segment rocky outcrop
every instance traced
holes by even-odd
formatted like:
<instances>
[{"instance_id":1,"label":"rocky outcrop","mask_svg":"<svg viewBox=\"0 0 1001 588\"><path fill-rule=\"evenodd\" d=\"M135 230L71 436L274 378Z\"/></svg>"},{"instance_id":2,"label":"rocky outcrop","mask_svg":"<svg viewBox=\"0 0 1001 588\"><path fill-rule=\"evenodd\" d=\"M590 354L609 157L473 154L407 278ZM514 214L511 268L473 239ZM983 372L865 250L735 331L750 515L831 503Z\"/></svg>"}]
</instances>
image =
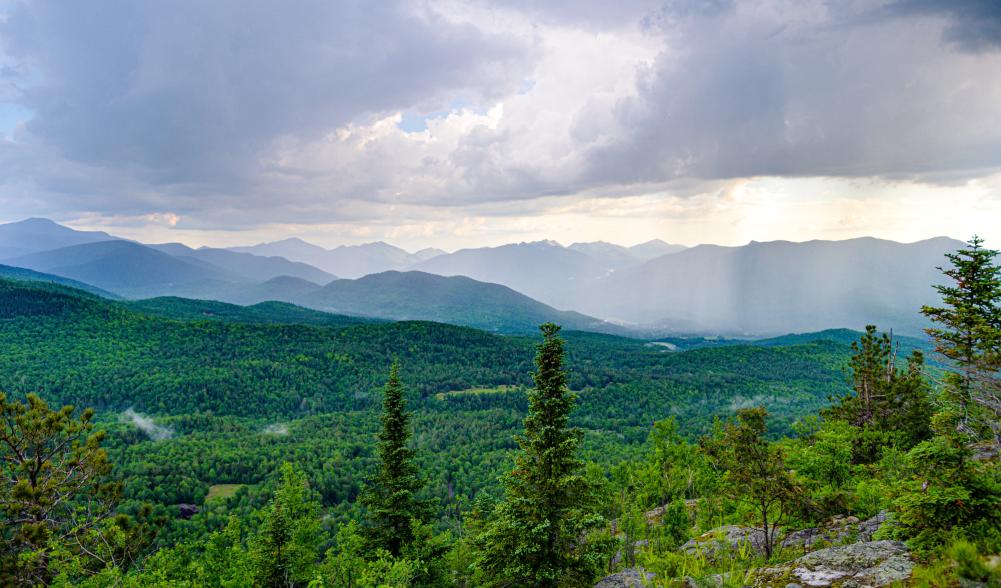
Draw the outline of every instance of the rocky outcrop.
<instances>
[{"instance_id":1,"label":"rocky outcrop","mask_svg":"<svg viewBox=\"0 0 1001 588\"><path fill-rule=\"evenodd\" d=\"M630 568L608 576L596 583L594 588L643 588L649 580L653 579L654 574L646 572L641 568Z\"/></svg>"},{"instance_id":2,"label":"rocky outcrop","mask_svg":"<svg viewBox=\"0 0 1001 588\"><path fill-rule=\"evenodd\" d=\"M857 541L864 542L868 542L873 540L876 532L886 524L892 521L892 514L884 509L871 518L859 523L857 531Z\"/></svg>"},{"instance_id":3,"label":"rocky outcrop","mask_svg":"<svg viewBox=\"0 0 1001 588\"><path fill-rule=\"evenodd\" d=\"M648 524L661 524L666 508L663 506L658 506L651 510L645 512L644 516ZM684 501L690 516L692 518L698 509L698 499L688 499Z\"/></svg>"},{"instance_id":4,"label":"rocky outcrop","mask_svg":"<svg viewBox=\"0 0 1001 588\"><path fill-rule=\"evenodd\" d=\"M765 537L761 530L737 525L727 525L707 532L685 543L680 549L690 554L701 553L708 558L720 551L748 548L759 553L764 553Z\"/></svg>"},{"instance_id":5,"label":"rocky outcrop","mask_svg":"<svg viewBox=\"0 0 1001 588\"><path fill-rule=\"evenodd\" d=\"M866 587L876 588L909 579L914 567L905 544L895 541L864 542L818 550L780 566L759 569L752 572L750 584L756 588L786 588L790 585L809 587L859 588Z\"/></svg>"},{"instance_id":6,"label":"rocky outcrop","mask_svg":"<svg viewBox=\"0 0 1001 588\"><path fill-rule=\"evenodd\" d=\"M781 542L783 548L800 547L808 551L820 545L836 545L851 542L868 542L873 540L875 534L883 524L890 520L890 514L886 511L882 511L873 517L862 522L855 516L835 518L827 527L805 529L789 533Z\"/></svg>"}]
</instances>

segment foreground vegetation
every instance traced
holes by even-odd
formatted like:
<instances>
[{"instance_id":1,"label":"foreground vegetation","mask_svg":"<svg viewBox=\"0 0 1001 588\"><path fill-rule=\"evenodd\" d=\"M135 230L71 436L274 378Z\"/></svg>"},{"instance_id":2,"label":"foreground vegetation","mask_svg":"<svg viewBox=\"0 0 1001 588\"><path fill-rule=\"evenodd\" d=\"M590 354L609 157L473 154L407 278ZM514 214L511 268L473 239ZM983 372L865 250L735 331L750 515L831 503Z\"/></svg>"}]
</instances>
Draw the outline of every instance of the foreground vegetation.
<instances>
[{"instance_id":1,"label":"foreground vegetation","mask_svg":"<svg viewBox=\"0 0 1001 588\"><path fill-rule=\"evenodd\" d=\"M572 333L544 324L542 343L430 323L312 325L170 318L171 304L157 306L157 317L56 286L0 282L0 377L11 396L0 397L0 446L3 458L1 583L30 585L237 586L586 586L617 569L637 569L648 584L738 586L765 582L756 570L801 556L806 546L782 541L792 530L822 527L835 517L869 518L888 510L892 520L877 536L905 540L920 565L909 582L921 585L1001 584L1001 469L998 465L1001 351L1001 277L992 253L975 241L949 259L942 307L922 309L937 325L930 333L946 369L929 369L920 348L905 356L895 341L872 326L850 347L829 341L753 346L714 346L675 354L617 337ZM711 550L698 548L724 524L744 525L755 539ZM45 400L94 406L107 416L50 407ZM110 416L130 407L167 416L152 422L133 410L125 423Z\"/></svg>"}]
</instances>

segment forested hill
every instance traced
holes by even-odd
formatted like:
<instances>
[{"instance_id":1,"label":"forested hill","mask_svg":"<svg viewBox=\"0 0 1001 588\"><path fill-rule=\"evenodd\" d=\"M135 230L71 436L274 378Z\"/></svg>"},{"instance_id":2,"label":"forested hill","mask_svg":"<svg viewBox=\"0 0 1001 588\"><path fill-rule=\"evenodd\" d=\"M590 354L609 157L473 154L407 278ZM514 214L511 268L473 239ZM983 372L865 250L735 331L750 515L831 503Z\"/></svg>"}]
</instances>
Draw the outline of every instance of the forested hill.
<instances>
[{"instance_id":1,"label":"forested hill","mask_svg":"<svg viewBox=\"0 0 1001 588\"><path fill-rule=\"evenodd\" d=\"M337 324L342 319L327 314L328 325L320 324L322 316L284 304L249 309L178 299L131 303L107 301L74 289L44 284L0 280L0 389L19 394L36 391L53 401L116 411L130 407L156 414L202 413L291 418L325 412L369 408L387 365L398 358L413 394L436 407L505 407L517 411L523 398L506 393L464 394L464 390L529 385L534 339L496 335L473 329L427 322ZM784 421L813 410L844 385L842 367L849 346L822 341L784 347L727 346L676 353L641 341L609 335L568 332L571 387L583 392L580 418L602 421L595 426L645 424L673 413L698 417L686 426L702 430L716 410L729 411L752 400L772 406Z\"/></svg>"},{"instance_id":2,"label":"forested hill","mask_svg":"<svg viewBox=\"0 0 1001 588\"><path fill-rule=\"evenodd\" d=\"M557 322L568 328L601 332L624 333L625 329L598 319L575 312L558 310L502 285L482 282L462 276L447 277L416 271L388 271L351 280L337 280L296 298L295 303L326 311L401 320L431 320L463 325L501 333L533 334L540 323Z\"/></svg>"},{"instance_id":3,"label":"forested hill","mask_svg":"<svg viewBox=\"0 0 1001 588\"><path fill-rule=\"evenodd\" d=\"M48 274L24 268L5 265L0 265L0 279L48 283L60 285L80 290L106 298L113 299L119 298L118 296L110 292L82 282L68 278L51 274Z\"/></svg>"},{"instance_id":4,"label":"forested hill","mask_svg":"<svg viewBox=\"0 0 1001 588\"><path fill-rule=\"evenodd\" d=\"M0 388L15 393L36 391L53 400L115 411L129 407L159 413L207 412L248 415L294 415L369 406L369 394L379 388L381 373L394 357L400 357L422 396L475 384L492 385L524 380L532 358L526 343L466 328L434 323L406 322L322 328L303 324L265 324L212 320L177 320L136 311L123 304L105 301L78 291L49 285L1 281L0 294L0 345L5 351L0 358Z\"/></svg>"},{"instance_id":5,"label":"forested hill","mask_svg":"<svg viewBox=\"0 0 1001 588\"><path fill-rule=\"evenodd\" d=\"M268 301L247 306L243 306L210 300L199 300L168 296L127 302L127 307L142 313L167 318L191 321L214 320L229 322L277 324L304 324L322 326L343 326L377 322L385 322L379 319L334 314L310 309L289 303L277 301Z\"/></svg>"}]
</instances>

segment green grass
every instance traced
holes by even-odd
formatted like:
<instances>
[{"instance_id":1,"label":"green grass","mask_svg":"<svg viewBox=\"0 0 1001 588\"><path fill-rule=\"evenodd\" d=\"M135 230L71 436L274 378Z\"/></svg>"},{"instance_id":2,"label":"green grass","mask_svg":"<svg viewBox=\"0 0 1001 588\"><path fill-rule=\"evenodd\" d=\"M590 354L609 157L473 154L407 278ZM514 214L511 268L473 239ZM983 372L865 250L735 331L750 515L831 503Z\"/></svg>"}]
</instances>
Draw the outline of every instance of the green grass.
<instances>
[{"instance_id":1,"label":"green grass","mask_svg":"<svg viewBox=\"0 0 1001 588\"><path fill-rule=\"evenodd\" d=\"M495 394L515 392L521 390L523 387L512 385L501 385L493 387L475 387L462 390L440 393L434 395L439 401L444 400L448 397L469 396L488 394Z\"/></svg>"},{"instance_id":2,"label":"green grass","mask_svg":"<svg viewBox=\"0 0 1001 588\"><path fill-rule=\"evenodd\" d=\"M215 500L224 500L231 497L237 493L239 489L245 486L245 484L217 484L209 487L208 492L205 498L205 504Z\"/></svg>"}]
</instances>

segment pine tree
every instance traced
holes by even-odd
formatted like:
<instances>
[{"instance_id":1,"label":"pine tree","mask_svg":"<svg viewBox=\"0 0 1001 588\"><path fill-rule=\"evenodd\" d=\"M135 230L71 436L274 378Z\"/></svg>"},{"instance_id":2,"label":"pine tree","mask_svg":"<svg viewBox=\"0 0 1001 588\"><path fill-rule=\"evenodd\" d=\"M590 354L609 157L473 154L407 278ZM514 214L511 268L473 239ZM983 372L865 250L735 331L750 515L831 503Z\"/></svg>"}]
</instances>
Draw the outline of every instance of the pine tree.
<instances>
[{"instance_id":1,"label":"pine tree","mask_svg":"<svg viewBox=\"0 0 1001 588\"><path fill-rule=\"evenodd\" d=\"M568 390L563 366L564 350L558 326L547 322L540 327L544 337L535 358L534 389L528 393L529 413L524 421L524 434L516 438L521 450L515 460L515 467L503 479L505 498L495 508L485 530L477 542L480 550L478 565L490 584L496 586L590 586L603 563L610 543L589 537L589 533L603 526L604 520L598 512L597 489L585 476L584 463L578 456L583 433L578 429L569 427L569 418L577 397Z\"/></svg>"},{"instance_id":2,"label":"pine tree","mask_svg":"<svg viewBox=\"0 0 1001 588\"><path fill-rule=\"evenodd\" d=\"M414 540L416 528L420 525L428 523L431 517L431 504L417 496L424 485L414 460L414 451L407 446L411 434L403 387L400 381L398 363L394 361L383 394L382 430L378 435L379 471L369 482L360 498L361 502L368 510L368 519L364 532L372 550L384 549L394 557L400 557L406 546Z\"/></svg>"},{"instance_id":3,"label":"pine tree","mask_svg":"<svg viewBox=\"0 0 1001 588\"><path fill-rule=\"evenodd\" d=\"M896 352L891 334L878 334L875 325L867 325L865 333L852 346L854 353L850 361L853 393L840 399L839 403L823 411L824 416L844 421L862 430L856 441L853 457L854 463L871 463L879 459L883 446L891 444L907 450L931 436L930 420L933 412L928 392L928 387L923 375L924 358L920 350L914 350L908 360L906 370L897 367Z\"/></svg>"},{"instance_id":4,"label":"pine tree","mask_svg":"<svg viewBox=\"0 0 1001 588\"><path fill-rule=\"evenodd\" d=\"M946 384L949 399L955 404L959 412L957 429L975 438L989 432L995 443L1001 442L1001 388L997 374L1001 366L1001 268L992 262L999 252L984 248L982 239L975 236L968 242L968 247L946 255L951 264L948 269L939 268L952 283L935 287L942 297L943 307L924 306L921 312L938 325L926 330L936 343L936 350L952 362L957 371L948 374Z\"/></svg>"},{"instance_id":5,"label":"pine tree","mask_svg":"<svg viewBox=\"0 0 1001 588\"><path fill-rule=\"evenodd\" d=\"M151 515L150 508L143 506L133 518L115 512L123 485L111 479L112 466L103 447L104 431L94 431L92 408L77 414L71 405L55 410L35 394L29 394L23 404L0 393L0 585L48 585L56 568L81 570L91 574L102 568L125 570L152 540L156 530L166 521Z\"/></svg>"},{"instance_id":6,"label":"pine tree","mask_svg":"<svg viewBox=\"0 0 1001 588\"><path fill-rule=\"evenodd\" d=\"M281 470L282 480L271 501L264 511L262 525L253 542L252 555L255 585L269 588L305 586L312 577L322 540L319 502L311 490L305 474L288 463L284 463Z\"/></svg>"}]
</instances>

